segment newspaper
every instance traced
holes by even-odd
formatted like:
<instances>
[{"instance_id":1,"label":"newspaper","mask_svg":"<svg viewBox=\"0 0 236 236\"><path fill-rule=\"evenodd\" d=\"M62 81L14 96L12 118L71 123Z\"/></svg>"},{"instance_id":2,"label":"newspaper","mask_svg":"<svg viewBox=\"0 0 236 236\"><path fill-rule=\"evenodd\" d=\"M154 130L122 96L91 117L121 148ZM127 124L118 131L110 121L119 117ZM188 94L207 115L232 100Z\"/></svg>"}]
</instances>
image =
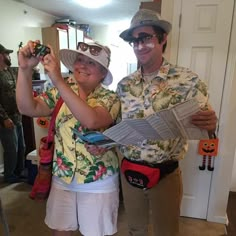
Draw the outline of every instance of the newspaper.
<instances>
[{"instance_id":1,"label":"newspaper","mask_svg":"<svg viewBox=\"0 0 236 236\"><path fill-rule=\"evenodd\" d=\"M208 139L208 134L206 130L200 129L191 123L191 116L200 110L199 104L195 99L191 99L167 109L162 110L145 118L141 119L123 119L121 122L114 126L101 133L92 130L93 134L92 139L85 141L91 144L102 146L113 146L118 144L125 145L131 145L140 146L144 144L149 140L164 140L173 139L179 137L185 138L189 140L193 140ZM88 137L85 133L83 136ZM97 138L94 137L97 135Z\"/></svg>"}]
</instances>

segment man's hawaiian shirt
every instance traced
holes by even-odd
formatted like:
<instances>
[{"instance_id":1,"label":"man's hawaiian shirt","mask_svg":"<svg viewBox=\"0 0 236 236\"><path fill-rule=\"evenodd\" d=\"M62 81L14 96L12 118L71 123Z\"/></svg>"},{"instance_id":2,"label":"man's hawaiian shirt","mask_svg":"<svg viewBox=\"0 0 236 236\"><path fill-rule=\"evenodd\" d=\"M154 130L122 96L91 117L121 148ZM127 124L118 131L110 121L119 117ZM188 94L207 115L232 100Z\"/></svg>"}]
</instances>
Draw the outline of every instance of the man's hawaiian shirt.
<instances>
[{"instance_id":1,"label":"man's hawaiian shirt","mask_svg":"<svg viewBox=\"0 0 236 236\"><path fill-rule=\"evenodd\" d=\"M121 102L122 119L127 118L143 118L160 110L169 108L179 103L192 98L196 98L201 108L206 108L208 99L207 86L199 79L198 75L188 69L171 65L165 60L157 73L153 76L151 80L144 80L140 69L125 78L118 83L117 92L120 98ZM126 158L137 160L143 160L152 163L160 163L164 161L182 159L187 150L187 140L180 138L161 141L148 141L140 147L130 146L123 146L119 149Z\"/></svg>"}]
</instances>

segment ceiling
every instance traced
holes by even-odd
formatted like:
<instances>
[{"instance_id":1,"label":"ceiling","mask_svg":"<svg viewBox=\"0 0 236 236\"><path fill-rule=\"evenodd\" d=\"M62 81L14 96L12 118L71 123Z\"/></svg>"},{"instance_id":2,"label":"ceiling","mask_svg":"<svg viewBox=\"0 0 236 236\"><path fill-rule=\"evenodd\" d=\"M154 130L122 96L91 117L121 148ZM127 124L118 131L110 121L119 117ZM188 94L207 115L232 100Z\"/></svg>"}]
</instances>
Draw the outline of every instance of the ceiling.
<instances>
[{"instance_id":1,"label":"ceiling","mask_svg":"<svg viewBox=\"0 0 236 236\"><path fill-rule=\"evenodd\" d=\"M104 25L106 25L120 21L130 21L130 20L134 14L139 8L141 2L152 2L152 0L112 0L112 3L102 8L98 9L87 9L82 7L76 3L76 0L15 0L15 1L23 3L29 6L45 12L55 16L59 18L74 20L78 24ZM98 1L100 0L93 0Z\"/></svg>"}]
</instances>

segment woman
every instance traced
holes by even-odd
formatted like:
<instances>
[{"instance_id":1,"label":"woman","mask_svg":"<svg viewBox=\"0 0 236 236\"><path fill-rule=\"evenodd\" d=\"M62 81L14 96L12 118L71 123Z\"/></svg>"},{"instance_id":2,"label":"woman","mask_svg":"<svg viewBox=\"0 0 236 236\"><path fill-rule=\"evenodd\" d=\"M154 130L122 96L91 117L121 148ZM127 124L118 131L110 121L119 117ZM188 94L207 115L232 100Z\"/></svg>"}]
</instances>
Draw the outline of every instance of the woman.
<instances>
[{"instance_id":1,"label":"woman","mask_svg":"<svg viewBox=\"0 0 236 236\"><path fill-rule=\"evenodd\" d=\"M19 51L19 69L16 96L19 109L25 115L37 117L51 115L53 109L60 96L64 102L57 116L55 125L56 129L54 140L55 142L55 148L53 164L53 176L51 189L47 204L47 209L45 222L53 231L53 236L68 236L79 227L80 232L85 236L101 236L114 234L117 230L116 228L119 199L118 180L118 159L113 149L109 149L105 153L97 155L91 154L86 150L90 148L76 135L78 131L81 133L91 130L95 130L102 131L112 125L117 117L120 107L120 103L116 94L103 87L102 84L107 85L111 84L112 80L112 76L108 68L110 60L110 51L108 48L96 43L87 43L79 42L77 50L64 49L60 50L60 58L62 62L69 70L73 72L73 77L68 80L64 80L60 72L60 66L50 45L50 53L45 56L35 56L34 46L34 42L29 41L28 44ZM35 98L32 95L32 75L33 69L40 61L55 87Z\"/></svg>"}]
</instances>

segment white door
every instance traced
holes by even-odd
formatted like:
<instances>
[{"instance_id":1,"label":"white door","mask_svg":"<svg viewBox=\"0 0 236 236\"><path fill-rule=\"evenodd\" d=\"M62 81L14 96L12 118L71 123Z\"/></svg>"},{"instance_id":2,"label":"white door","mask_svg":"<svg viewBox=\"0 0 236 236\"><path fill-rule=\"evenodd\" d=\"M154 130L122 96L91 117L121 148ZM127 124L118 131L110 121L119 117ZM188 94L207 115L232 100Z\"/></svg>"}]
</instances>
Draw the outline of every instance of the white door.
<instances>
[{"instance_id":1,"label":"white door","mask_svg":"<svg viewBox=\"0 0 236 236\"><path fill-rule=\"evenodd\" d=\"M178 65L191 68L195 72L205 81L208 86L210 94L210 101L219 118L226 65L230 34L234 0L183 0L178 2L182 5L175 4L176 9L180 9L181 19L179 35L179 44L177 62ZM202 157L197 155L197 150L198 142L193 141L189 143L189 150L185 158L181 163L183 174L184 196L182 202L181 215L184 216L205 219L207 218L208 203L212 174L212 172L207 170L202 171L198 169L202 162Z\"/></svg>"},{"instance_id":2,"label":"white door","mask_svg":"<svg viewBox=\"0 0 236 236\"><path fill-rule=\"evenodd\" d=\"M67 48L74 50L76 50L77 46L76 37L76 28L75 28L71 26L69 26L68 29L68 41L69 47Z\"/></svg>"},{"instance_id":3,"label":"white door","mask_svg":"<svg viewBox=\"0 0 236 236\"><path fill-rule=\"evenodd\" d=\"M68 35L67 30L59 29L58 27L57 31L58 29L59 43L59 49L68 49ZM67 75L69 71L61 61L60 63L61 69L61 73Z\"/></svg>"}]
</instances>

